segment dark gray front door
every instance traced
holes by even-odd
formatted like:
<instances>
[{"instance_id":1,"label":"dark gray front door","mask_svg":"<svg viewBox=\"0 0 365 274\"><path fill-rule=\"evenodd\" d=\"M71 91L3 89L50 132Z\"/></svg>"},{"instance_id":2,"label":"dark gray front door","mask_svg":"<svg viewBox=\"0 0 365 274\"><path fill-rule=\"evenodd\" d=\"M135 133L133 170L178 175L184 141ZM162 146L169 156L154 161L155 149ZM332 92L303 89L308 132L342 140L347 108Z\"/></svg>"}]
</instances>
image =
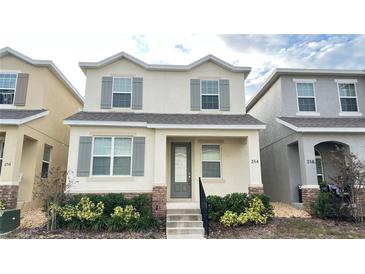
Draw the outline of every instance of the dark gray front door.
<instances>
[{"instance_id":1,"label":"dark gray front door","mask_svg":"<svg viewBox=\"0 0 365 274\"><path fill-rule=\"evenodd\" d=\"M172 143L171 148L171 198L191 198L191 143Z\"/></svg>"}]
</instances>

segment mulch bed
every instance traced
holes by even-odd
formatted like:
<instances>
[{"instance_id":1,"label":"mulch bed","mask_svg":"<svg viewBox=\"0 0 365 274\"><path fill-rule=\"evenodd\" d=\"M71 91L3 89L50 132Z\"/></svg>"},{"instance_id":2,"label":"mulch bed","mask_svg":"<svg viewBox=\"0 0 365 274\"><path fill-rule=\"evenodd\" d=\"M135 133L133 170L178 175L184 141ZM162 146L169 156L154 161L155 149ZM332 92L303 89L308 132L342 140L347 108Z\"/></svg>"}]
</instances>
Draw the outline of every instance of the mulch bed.
<instances>
[{"instance_id":1,"label":"mulch bed","mask_svg":"<svg viewBox=\"0 0 365 274\"><path fill-rule=\"evenodd\" d=\"M162 239L166 238L164 230L140 232L84 232L72 230L57 230L50 232L45 229L47 228L29 228L25 229L19 229L9 234L0 237L0 239L64 239Z\"/></svg>"},{"instance_id":2,"label":"mulch bed","mask_svg":"<svg viewBox=\"0 0 365 274\"><path fill-rule=\"evenodd\" d=\"M210 233L209 238L214 239L332 239L345 239L360 238L365 239L365 225L331 220L324 220L313 218L276 218L271 219L266 225L247 225L231 228L226 228L218 222L210 223Z\"/></svg>"}]
</instances>

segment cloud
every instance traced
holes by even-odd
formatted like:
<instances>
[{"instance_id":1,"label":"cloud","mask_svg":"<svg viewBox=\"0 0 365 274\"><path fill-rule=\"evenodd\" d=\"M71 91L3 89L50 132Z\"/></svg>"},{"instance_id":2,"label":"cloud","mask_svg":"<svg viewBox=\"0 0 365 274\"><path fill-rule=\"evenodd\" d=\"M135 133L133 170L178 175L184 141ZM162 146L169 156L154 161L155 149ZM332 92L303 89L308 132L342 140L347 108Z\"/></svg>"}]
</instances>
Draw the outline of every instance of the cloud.
<instances>
[{"instance_id":1,"label":"cloud","mask_svg":"<svg viewBox=\"0 0 365 274\"><path fill-rule=\"evenodd\" d=\"M191 52L191 49L188 48L183 46L182 44L177 44L176 43L175 48L182 52L187 54Z\"/></svg>"}]
</instances>

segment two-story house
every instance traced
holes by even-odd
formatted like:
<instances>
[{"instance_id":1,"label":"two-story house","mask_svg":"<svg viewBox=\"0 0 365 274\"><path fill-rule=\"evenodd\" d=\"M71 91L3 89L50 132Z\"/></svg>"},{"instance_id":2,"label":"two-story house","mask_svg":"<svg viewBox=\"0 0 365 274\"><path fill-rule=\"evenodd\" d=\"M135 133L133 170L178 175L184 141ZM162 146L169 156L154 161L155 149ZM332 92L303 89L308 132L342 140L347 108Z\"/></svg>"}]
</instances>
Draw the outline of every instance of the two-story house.
<instances>
[{"instance_id":1,"label":"two-story house","mask_svg":"<svg viewBox=\"0 0 365 274\"><path fill-rule=\"evenodd\" d=\"M295 203L302 202L297 186L302 185L302 196L304 208L308 208L310 202L319 193L319 182L324 181L330 183L335 182L338 175L338 159L342 157L341 148L356 154L365 160L365 71L357 70L280 69L276 69L250 101L247 106L247 111L255 117L266 123L267 127L260 134L260 145L262 164L262 173L265 192L274 200Z\"/></svg>"},{"instance_id":2,"label":"two-story house","mask_svg":"<svg viewBox=\"0 0 365 274\"><path fill-rule=\"evenodd\" d=\"M52 61L34 60L10 48L2 48L0 52L0 200L4 200L9 208L20 207L30 205L35 178L47 178L52 167L66 171L67 165L69 134L69 128L62 123L65 118L82 109L83 98L54 64Z\"/></svg>"},{"instance_id":3,"label":"two-story house","mask_svg":"<svg viewBox=\"0 0 365 274\"><path fill-rule=\"evenodd\" d=\"M233 66L211 55L205 57L189 65L159 65L147 64L123 52L98 62L81 62L80 66L86 76L86 89L84 110L66 119L64 123L71 126L69 159L68 168L72 193L105 193L109 192L122 193L131 196L142 193L151 193L153 212L160 217L166 216L166 208L192 208L199 209L199 177L201 177L207 195L223 195L234 192L258 192L262 190L259 147L259 130L264 128L264 124L245 113L245 82L251 68Z\"/></svg>"}]
</instances>

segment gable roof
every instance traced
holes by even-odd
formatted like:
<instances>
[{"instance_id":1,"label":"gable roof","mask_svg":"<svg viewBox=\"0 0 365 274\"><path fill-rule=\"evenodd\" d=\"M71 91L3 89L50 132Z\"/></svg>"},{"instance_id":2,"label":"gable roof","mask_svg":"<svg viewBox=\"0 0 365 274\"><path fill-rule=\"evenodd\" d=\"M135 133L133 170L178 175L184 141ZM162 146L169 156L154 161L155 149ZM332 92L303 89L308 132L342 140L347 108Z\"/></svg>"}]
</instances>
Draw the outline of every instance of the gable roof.
<instances>
[{"instance_id":1,"label":"gable roof","mask_svg":"<svg viewBox=\"0 0 365 274\"><path fill-rule=\"evenodd\" d=\"M98 62L79 62L79 65L85 74L86 70L92 68L100 68L115 62L124 58L138 65L147 70L164 71L188 71L204 63L211 61L219 66L232 72L239 72L244 73L246 79L249 74L251 70L251 67L245 67L235 66L228 63L211 54L204 57L188 65L170 65L152 64L148 64L127 53L122 51L116 54Z\"/></svg>"},{"instance_id":2,"label":"gable roof","mask_svg":"<svg viewBox=\"0 0 365 274\"><path fill-rule=\"evenodd\" d=\"M53 72L58 79L65 84L65 85L78 101L83 104L84 103L84 99L83 97L60 70L58 68L52 61L48 60L39 60L33 59L9 47L5 47L5 48L0 49L0 57L3 56L8 55L12 55L24 61L25 62L35 66L46 67L52 72Z\"/></svg>"},{"instance_id":3,"label":"gable roof","mask_svg":"<svg viewBox=\"0 0 365 274\"><path fill-rule=\"evenodd\" d=\"M103 112L87 112L81 111L65 119L64 123L68 125L91 126L120 126L156 128L186 128L195 129L193 128L206 129L264 129L265 125L260 121L247 114L235 115L229 114L175 114L149 113Z\"/></svg>"},{"instance_id":4,"label":"gable roof","mask_svg":"<svg viewBox=\"0 0 365 274\"><path fill-rule=\"evenodd\" d=\"M276 68L272 73L265 81L256 93L246 105L246 111L249 111L261 98L279 78L280 76L285 75L300 75L307 76L311 75L330 76L365 76L365 70L350 70L328 69L303 69L281 68Z\"/></svg>"}]
</instances>

